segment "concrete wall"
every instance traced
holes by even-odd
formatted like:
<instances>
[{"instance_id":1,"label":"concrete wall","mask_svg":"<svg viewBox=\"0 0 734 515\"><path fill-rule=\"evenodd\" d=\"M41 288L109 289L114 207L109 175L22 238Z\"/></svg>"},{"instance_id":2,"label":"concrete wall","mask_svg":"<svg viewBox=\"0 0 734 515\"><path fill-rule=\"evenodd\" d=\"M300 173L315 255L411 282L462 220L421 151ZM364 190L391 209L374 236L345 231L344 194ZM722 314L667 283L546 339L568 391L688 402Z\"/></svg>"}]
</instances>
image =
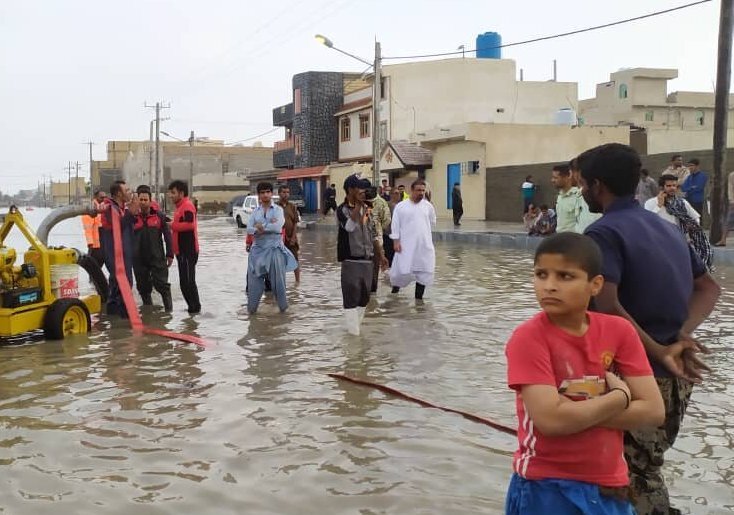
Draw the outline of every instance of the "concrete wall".
<instances>
[{"instance_id":1,"label":"concrete wall","mask_svg":"<svg viewBox=\"0 0 734 515\"><path fill-rule=\"evenodd\" d=\"M339 160L341 161L362 159L360 160L372 160L372 139L371 135L372 131L372 117L371 109L367 109L343 115L338 120L339 131L341 132L341 120L347 117L350 121L350 140L345 142L341 140L341 133L339 140ZM360 136L360 116L363 115L369 117L369 125L368 134L365 138Z\"/></svg>"},{"instance_id":2,"label":"concrete wall","mask_svg":"<svg viewBox=\"0 0 734 515\"><path fill-rule=\"evenodd\" d=\"M381 120L389 120L389 139L415 140L417 132L439 127L474 121L481 122L534 124L552 123L557 109L570 107L577 110L577 83L545 82L517 82L516 77L516 63L511 60L479 59L464 59L458 58L384 66L383 73L387 78L388 98L382 101L380 106Z\"/></svg>"},{"instance_id":3,"label":"concrete wall","mask_svg":"<svg viewBox=\"0 0 734 515\"><path fill-rule=\"evenodd\" d=\"M463 201L464 217L468 219L476 219L480 220L485 218L486 182L486 168L485 161L486 157L485 144L480 142L472 141L459 141L450 143L438 145L434 148L433 163L433 168L426 171L426 180L432 192L432 202L439 218L451 218L453 212L447 208L447 191L453 188L453 184L447 184L447 172L449 164L460 163L470 161L480 161L480 167L478 173L468 174L462 174L460 181Z\"/></svg>"},{"instance_id":4,"label":"concrete wall","mask_svg":"<svg viewBox=\"0 0 734 515\"><path fill-rule=\"evenodd\" d=\"M647 129L647 136L648 154L676 153L680 153L702 149L711 149L713 146L713 129L699 128L701 129L675 130L661 130ZM734 127L730 126L727 136L727 144L731 146L734 145Z\"/></svg>"}]
</instances>

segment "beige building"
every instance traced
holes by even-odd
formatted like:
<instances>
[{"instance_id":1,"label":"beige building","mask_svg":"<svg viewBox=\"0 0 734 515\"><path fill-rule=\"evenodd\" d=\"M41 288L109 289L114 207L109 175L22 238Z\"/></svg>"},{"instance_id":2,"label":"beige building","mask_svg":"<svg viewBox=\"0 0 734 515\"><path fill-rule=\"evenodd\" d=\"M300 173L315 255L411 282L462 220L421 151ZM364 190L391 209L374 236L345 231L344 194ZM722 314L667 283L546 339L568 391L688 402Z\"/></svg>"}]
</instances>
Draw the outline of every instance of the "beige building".
<instances>
[{"instance_id":1,"label":"beige building","mask_svg":"<svg viewBox=\"0 0 734 515\"><path fill-rule=\"evenodd\" d=\"M86 187L86 180L83 178L72 178L71 181L57 182L52 182L50 186L50 203L52 207L58 207L68 205L74 203L78 200L79 203L85 203L88 199Z\"/></svg>"},{"instance_id":2,"label":"beige building","mask_svg":"<svg viewBox=\"0 0 734 515\"><path fill-rule=\"evenodd\" d=\"M485 219L487 197L493 181L492 168L539 163L566 162L572 157L594 146L612 142L629 143L629 127L574 127L557 125L469 123L428 131L419 144L433 151L433 167L424 174L431 191L435 192L432 199L439 218L450 218L449 197L454 182L459 182L462 190L465 219Z\"/></svg>"},{"instance_id":3,"label":"beige building","mask_svg":"<svg viewBox=\"0 0 734 515\"><path fill-rule=\"evenodd\" d=\"M272 168L272 148L256 144L250 147L242 146L226 146L223 141L198 138L193 145L181 142L161 142L161 174L159 180L159 187L163 192L171 180L178 179L192 183L191 194L199 200L200 204L213 203L225 203L238 194L248 193L249 183L248 174ZM154 146L148 141L110 141L107 145L107 161L93 161L93 184L107 190L112 182L117 179L125 179L132 189L141 184L155 185L155 176L153 172L155 167Z\"/></svg>"},{"instance_id":4,"label":"beige building","mask_svg":"<svg viewBox=\"0 0 734 515\"><path fill-rule=\"evenodd\" d=\"M668 82L678 77L678 69L644 68L632 68L611 73L609 81L597 85L595 98L579 101L579 121L584 124L613 126L618 125L631 125L644 128L647 136L647 154L654 154L711 148L713 136L714 93L682 91L668 93ZM729 141L734 143L734 96L730 97L729 128Z\"/></svg>"},{"instance_id":5,"label":"beige building","mask_svg":"<svg viewBox=\"0 0 734 515\"><path fill-rule=\"evenodd\" d=\"M515 61L507 59L456 58L384 66L380 105L380 135L382 145L388 140L405 140L414 142L421 139L421 133L447 126L471 122L513 124L555 124L560 110L566 110L574 116L578 106L577 83L546 81L518 81ZM340 130L339 161L372 160L371 122L372 92L371 87L345 95L344 106L337 115Z\"/></svg>"}]
</instances>

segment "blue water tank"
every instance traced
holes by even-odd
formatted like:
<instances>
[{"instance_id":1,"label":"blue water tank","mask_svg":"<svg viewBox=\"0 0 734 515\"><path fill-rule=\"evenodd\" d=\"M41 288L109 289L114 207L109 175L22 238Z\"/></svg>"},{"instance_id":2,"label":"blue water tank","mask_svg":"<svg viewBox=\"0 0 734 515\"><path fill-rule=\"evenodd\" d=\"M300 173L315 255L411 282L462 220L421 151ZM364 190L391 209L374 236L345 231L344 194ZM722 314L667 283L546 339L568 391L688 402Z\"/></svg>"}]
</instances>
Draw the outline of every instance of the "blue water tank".
<instances>
[{"instance_id":1,"label":"blue water tank","mask_svg":"<svg viewBox=\"0 0 734 515\"><path fill-rule=\"evenodd\" d=\"M486 33L478 35L476 39L476 58L482 58L501 59L501 49L500 47L502 43L500 34L495 32L486 32Z\"/></svg>"}]
</instances>

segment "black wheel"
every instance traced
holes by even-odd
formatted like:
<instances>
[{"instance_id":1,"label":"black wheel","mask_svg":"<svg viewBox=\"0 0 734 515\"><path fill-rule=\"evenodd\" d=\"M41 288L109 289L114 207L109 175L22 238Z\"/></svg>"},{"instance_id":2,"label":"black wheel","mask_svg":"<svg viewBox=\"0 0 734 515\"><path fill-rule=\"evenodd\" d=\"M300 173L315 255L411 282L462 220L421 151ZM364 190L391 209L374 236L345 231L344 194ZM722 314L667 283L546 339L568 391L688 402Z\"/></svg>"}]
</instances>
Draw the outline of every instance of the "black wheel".
<instances>
[{"instance_id":1,"label":"black wheel","mask_svg":"<svg viewBox=\"0 0 734 515\"><path fill-rule=\"evenodd\" d=\"M91 327L91 319L89 311L84 303L78 299L70 298L65 298L54 301L48 308L44 319L44 333L47 340L60 340L69 335L78 334L84 334L88 333Z\"/></svg>"},{"instance_id":2,"label":"black wheel","mask_svg":"<svg viewBox=\"0 0 734 515\"><path fill-rule=\"evenodd\" d=\"M239 228L243 228L247 226L246 225L242 223L241 217L238 215L236 218L237 227Z\"/></svg>"},{"instance_id":3,"label":"black wheel","mask_svg":"<svg viewBox=\"0 0 734 515\"><path fill-rule=\"evenodd\" d=\"M105 275L101 267L95 258L88 254L84 254L79 257L78 265L87 272L92 283L101 299L102 304L106 303L109 296L109 284Z\"/></svg>"}]
</instances>

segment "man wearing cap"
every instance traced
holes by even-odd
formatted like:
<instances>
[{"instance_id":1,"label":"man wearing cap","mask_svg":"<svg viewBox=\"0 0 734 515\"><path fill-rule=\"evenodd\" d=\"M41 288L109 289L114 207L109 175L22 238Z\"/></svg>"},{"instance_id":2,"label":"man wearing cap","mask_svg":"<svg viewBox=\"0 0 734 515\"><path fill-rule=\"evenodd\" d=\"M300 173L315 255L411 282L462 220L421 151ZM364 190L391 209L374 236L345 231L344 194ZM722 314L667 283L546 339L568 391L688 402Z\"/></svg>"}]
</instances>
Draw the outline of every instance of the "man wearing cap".
<instances>
[{"instance_id":1,"label":"man wearing cap","mask_svg":"<svg viewBox=\"0 0 734 515\"><path fill-rule=\"evenodd\" d=\"M375 253L376 230L365 201L365 190L371 186L369 180L361 179L357 174L347 177L344 183L346 199L337 209L338 235L337 256L341 266L341 283L346 326L348 333L356 336L360 334L360 324L369 301L373 275L373 260Z\"/></svg>"}]
</instances>

